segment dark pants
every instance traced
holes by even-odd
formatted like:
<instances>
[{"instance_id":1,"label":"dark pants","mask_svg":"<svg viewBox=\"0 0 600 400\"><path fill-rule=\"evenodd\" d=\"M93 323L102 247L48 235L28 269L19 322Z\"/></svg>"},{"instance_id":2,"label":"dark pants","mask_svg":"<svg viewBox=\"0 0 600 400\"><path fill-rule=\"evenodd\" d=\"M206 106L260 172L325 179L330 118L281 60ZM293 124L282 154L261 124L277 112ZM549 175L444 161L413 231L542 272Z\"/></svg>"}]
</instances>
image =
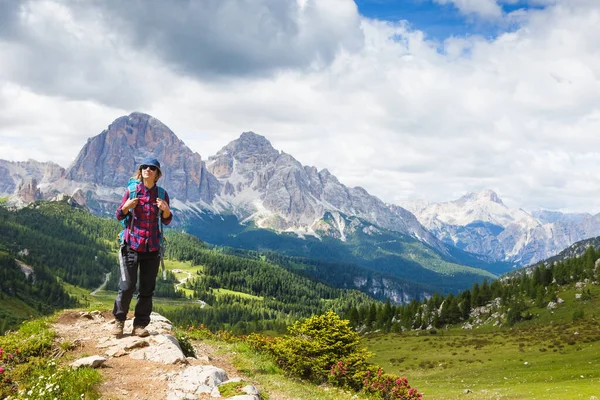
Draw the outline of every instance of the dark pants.
<instances>
[{"instance_id":1,"label":"dark pants","mask_svg":"<svg viewBox=\"0 0 600 400\"><path fill-rule=\"evenodd\" d=\"M139 253L129 248L129 246L122 246L120 250L120 276L118 293L114 304L113 313L116 320L125 321L133 295L136 289L138 270L139 267L139 287L135 311L134 326L139 326L146 327L150 322L150 315L152 311L152 298L155 290L156 280L160 262L160 255L158 251L154 252L145 252Z\"/></svg>"}]
</instances>

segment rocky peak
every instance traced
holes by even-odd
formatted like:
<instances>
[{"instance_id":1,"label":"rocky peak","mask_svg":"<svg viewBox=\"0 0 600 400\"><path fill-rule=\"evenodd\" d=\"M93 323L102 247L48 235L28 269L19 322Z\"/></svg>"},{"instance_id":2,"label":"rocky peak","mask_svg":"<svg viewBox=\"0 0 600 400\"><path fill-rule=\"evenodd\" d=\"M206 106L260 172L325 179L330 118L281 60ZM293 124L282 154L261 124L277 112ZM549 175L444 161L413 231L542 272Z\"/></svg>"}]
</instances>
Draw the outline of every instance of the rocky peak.
<instances>
[{"instance_id":1,"label":"rocky peak","mask_svg":"<svg viewBox=\"0 0 600 400\"><path fill-rule=\"evenodd\" d=\"M500 204L500 205L504 205L504 204L497 194L492 190L487 189L477 192L470 192L465 195L457 201L462 203L475 202L484 202L488 201Z\"/></svg>"},{"instance_id":2,"label":"rocky peak","mask_svg":"<svg viewBox=\"0 0 600 400\"><path fill-rule=\"evenodd\" d=\"M66 180L94 184L110 188L125 187L128 180L135 172L138 165L145 157L154 157L160 161L163 177L160 183L169 193L170 197L175 197L182 201L203 201L210 204L219 186L217 181L208 172L199 154L191 151L166 125L150 115L136 112L129 115L117 118L102 133L89 139L65 174Z\"/></svg>"},{"instance_id":3,"label":"rocky peak","mask_svg":"<svg viewBox=\"0 0 600 400\"><path fill-rule=\"evenodd\" d=\"M21 191L28 186L30 191L33 179L35 182L35 187L34 191L38 190L38 186L46 185L59 180L64 174L64 169L57 164L50 162L40 162L33 160L15 162L0 160L0 195L17 195L17 197L21 197L17 192Z\"/></svg>"},{"instance_id":4,"label":"rocky peak","mask_svg":"<svg viewBox=\"0 0 600 400\"><path fill-rule=\"evenodd\" d=\"M17 189L17 197L22 201L27 204L35 201L41 199L41 194L39 189L37 185L37 179L29 177L23 180L19 185Z\"/></svg>"},{"instance_id":5,"label":"rocky peak","mask_svg":"<svg viewBox=\"0 0 600 400\"><path fill-rule=\"evenodd\" d=\"M243 163L247 163L263 165L274 162L280 155L278 151L274 149L269 141L265 137L250 131L242 133L239 138L231 142L221 149L215 156L209 157L209 165L213 168L217 167L221 168L225 165L232 165L234 159Z\"/></svg>"}]
</instances>

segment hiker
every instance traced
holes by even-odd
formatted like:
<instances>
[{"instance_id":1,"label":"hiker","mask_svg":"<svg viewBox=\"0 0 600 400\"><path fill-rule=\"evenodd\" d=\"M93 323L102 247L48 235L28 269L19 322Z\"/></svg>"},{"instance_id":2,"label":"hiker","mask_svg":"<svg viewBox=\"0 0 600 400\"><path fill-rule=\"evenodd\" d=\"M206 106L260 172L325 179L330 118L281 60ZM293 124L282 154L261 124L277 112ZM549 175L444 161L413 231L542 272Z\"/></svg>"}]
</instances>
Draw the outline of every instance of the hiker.
<instances>
[{"instance_id":1,"label":"hiker","mask_svg":"<svg viewBox=\"0 0 600 400\"><path fill-rule=\"evenodd\" d=\"M132 297L136 289L137 277L139 268L139 288L135 309L132 335L143 337L150 335L146 327L150 322L150 315L152 311L152 298L154 293L157 275L161 259L162 228L160 223L168 225L171 221L173 216L170 210L168 194L156 184L162 175L159 161L153 158L146 158L141 163L134 178L131 179L120 205L116 211L116 218L121 221L128 221L123 232L122 243L120 250L120 276L118 293L114 303L113 314L115 318L115 326L112 333L117 337L121 337Z\"/></svg>"}]
</instances>

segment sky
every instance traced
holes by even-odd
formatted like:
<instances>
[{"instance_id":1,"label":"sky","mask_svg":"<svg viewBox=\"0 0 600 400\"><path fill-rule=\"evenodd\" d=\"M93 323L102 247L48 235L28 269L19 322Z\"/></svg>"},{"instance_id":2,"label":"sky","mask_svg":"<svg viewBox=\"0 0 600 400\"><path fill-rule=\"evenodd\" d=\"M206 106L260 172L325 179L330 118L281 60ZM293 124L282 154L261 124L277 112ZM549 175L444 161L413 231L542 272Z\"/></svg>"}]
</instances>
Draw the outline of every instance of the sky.
<instances>
[{"instance_id":1,"label":"sky","mask_svg":"<svg viewBox=\"0 0 600 400\"><path fill-rule=\"evenodd\" d=\"M199 1L121 0L0 0L0 159L51 161L68 168L88 139L100 133L115 119L135 111L148 113L166 124L186 145L205 160L247 130L265 136L275 148L292 155L302 164L328 170L349 187L360 186L386 202L397 204L413 200L452 201L469 192L493 189L510 208L600 213L600 2L593 0L207 0Z\"/></svg>"}]
</instances>

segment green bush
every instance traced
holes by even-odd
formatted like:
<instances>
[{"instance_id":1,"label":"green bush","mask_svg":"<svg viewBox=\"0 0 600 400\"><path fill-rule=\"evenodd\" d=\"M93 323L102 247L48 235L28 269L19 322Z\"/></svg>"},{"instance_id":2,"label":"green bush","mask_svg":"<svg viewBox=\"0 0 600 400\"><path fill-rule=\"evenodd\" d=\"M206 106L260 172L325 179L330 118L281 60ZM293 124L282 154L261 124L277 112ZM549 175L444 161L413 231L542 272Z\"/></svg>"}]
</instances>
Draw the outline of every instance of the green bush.
<instances>
[{"instance_id":1,"label":"green bush","mask_svg":"<svg viewBox=\"0 0 600 400\"><path fill-rule=\"evenodd\" d=\"M366 360L371 356L365 349L360 347L360 337L349 325L349 321L340 319L332 310L322 315L311 317L302 322L298 321L289 328L289 335L280 340L273 341L270 345L270 350L277 358L279 364L288 374L318 383L328 382L333 366L342 361L345 369L344 375L348 378L344 379L344 386L357 386L352 377L366 365Z\"/></svg>"},{"instance_id":2,"label":"green bush","mask_svg":"<svg viewBox=\"0 0 600 400\"><path fill-rule=\"evenodd\" d=\"M380 367L366 363L371 354L361 347L359 335L349 326L350 322L339 318L332 310L323 315L310 317L302 322L298 321L288 328L289 334L282 338L273 338L255 334L248 335L245 339L246 344L257 350L269 353L276 358L278 365L289 375L305 379L317 384L327 382L339 387L369 393L380 399L417 400L422 396L416 389L409 386L406 378L383 373Z\"/></svg>"},{"instance_id":3,"label":"green bush","mask_svg":"<svg viewBox=\"0 0 600 400\"><path fill-rule=\"evenodd\" d=\"M178 341L180 346L183 353L186 357L196 357L195 350L192 343L191 342L189 336L179 330L175 330L175 337Z\"/></svg>"}]
</instances>

